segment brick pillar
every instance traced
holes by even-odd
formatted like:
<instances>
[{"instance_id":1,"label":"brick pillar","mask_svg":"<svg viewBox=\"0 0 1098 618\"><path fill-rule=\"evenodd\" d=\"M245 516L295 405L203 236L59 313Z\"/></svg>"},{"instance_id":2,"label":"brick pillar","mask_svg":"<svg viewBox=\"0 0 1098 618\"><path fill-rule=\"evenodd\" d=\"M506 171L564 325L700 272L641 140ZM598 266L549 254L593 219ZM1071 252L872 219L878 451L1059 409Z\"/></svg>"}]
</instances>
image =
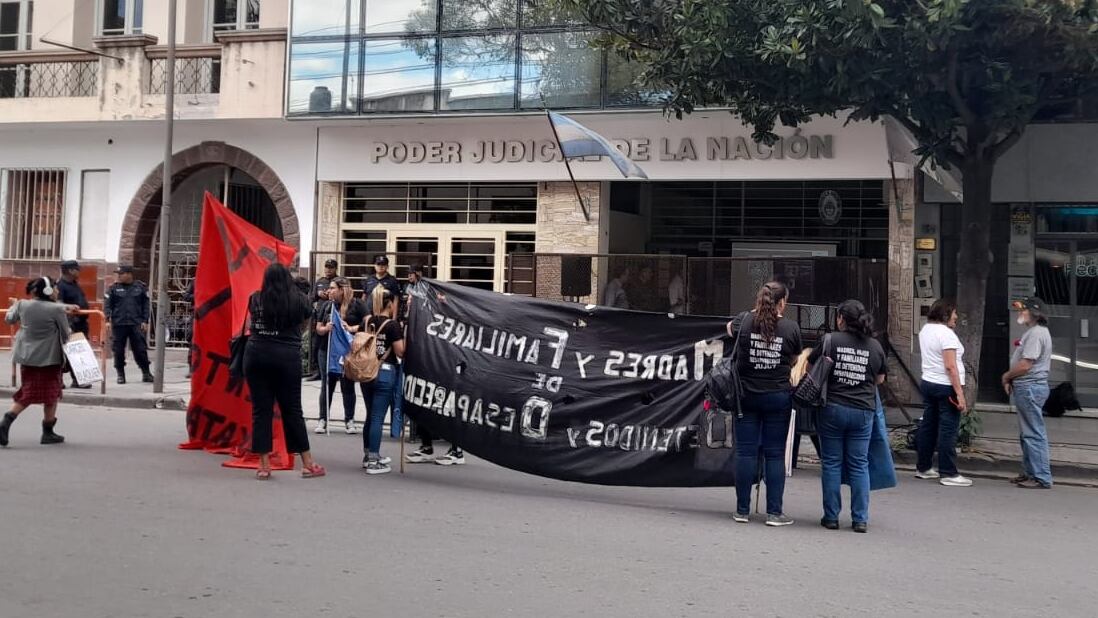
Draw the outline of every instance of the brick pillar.
<instances>
[{"instance_id":1,"label":"brick pillar","mask_svg":"<svg viewBox=\"0 0 1098 618\"><path fill-rule=\"evenodd\" d=\"M918 377L919 368L912 365L914 306L914 220L916 200L916 182L912 179L898 179L894 181L885 181L884 192L889 204L888 322L888 336L895 350L910 370ZM916 390L894 359L889 362L889 386L900 399L907 402L916 402L920 400Z\"/></svg>"}]
</instances>

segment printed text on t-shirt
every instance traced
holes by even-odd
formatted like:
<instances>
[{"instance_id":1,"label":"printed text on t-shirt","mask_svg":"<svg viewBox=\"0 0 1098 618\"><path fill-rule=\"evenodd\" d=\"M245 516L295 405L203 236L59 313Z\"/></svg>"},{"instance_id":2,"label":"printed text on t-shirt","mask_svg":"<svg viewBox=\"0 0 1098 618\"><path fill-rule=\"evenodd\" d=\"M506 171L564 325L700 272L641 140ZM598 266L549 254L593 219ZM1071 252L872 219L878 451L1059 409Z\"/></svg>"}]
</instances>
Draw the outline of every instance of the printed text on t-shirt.
<instances>
[{"instance_id":1,"label":"printed text on t-shirt","mask_svg":"<svg viewBox=\"0 0 1098 618\"><path fill-rule=\"evenodd\" d=\"M850 347L838 347L835 351L833 375L838 383L853 386L859 385L867 381L867 369L870 355L868 350L858 349Z\"/></svg>"},{"instance_id":2,"label":"printed text on t-shirt","mask_svg":"<svg viewBox=\"0 0 1098 618\"><path fill-rule=\"evenodd\" d=\"M749 361L753 369L757 371L763 371L775 369L780 363L781 359L781 352L784 341L782 337L776 335L769 343L761 334L755 333L751 333L750 338Z\"/></svg>"}]
</instances>

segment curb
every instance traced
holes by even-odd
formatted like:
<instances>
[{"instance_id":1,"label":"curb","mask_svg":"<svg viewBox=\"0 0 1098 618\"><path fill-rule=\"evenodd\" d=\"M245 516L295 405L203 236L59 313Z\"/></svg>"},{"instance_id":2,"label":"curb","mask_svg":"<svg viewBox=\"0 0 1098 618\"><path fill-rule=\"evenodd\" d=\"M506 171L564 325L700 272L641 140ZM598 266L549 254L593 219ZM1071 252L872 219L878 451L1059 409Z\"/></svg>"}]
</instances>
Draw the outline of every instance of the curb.
<instances>
[{"instance_id":1,"label":"curb","mask_svg":"<svg viewBox=\"0 0 1098 618\"><path fill-rule=\"evenodd\" d=\"M128 397L94 394L79 394L62 399L61 403L86 406L99 406L134 409L149 409L186 411L188 405L187 398L178 394L168 394L160 396L138 397ZM0 397L11 398L17 389L6 387L0 387Z\"/></svg>"},{"instance_id":2,"label":"curb","mask_svg":"<svg viewBox=\"0 0 1098 618\"><path fill-rule=\"evenodd\" d=\"M1003 480L1008 480L1017 475L1020 469L1020 460L1000 457L989 454L958 453L958 465L966 476ZM1052 462L1052 471L1055 484L1093 488L1098 487L1098 466L1065 462ZM894 451L893 455L897 470L915 471L916 454L912 451Z\"/></svg>"}]
</instances>

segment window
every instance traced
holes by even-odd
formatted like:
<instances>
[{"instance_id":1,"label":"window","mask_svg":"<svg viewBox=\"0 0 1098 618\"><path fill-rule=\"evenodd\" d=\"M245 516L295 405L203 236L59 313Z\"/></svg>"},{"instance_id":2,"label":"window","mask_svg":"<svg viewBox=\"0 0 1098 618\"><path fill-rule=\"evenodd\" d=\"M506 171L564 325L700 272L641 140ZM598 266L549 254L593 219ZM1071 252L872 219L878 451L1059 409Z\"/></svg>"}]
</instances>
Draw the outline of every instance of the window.
<instances>
[{"instance_id":1,"label":"window","mask_svg":"<svg viewBox=\"0 0 1098 618\"><path fill-rule=\"evenodd\" d=\"M100 34L104 36L112 36L136 34L142 34L143 0L99 0Z\"/></svg>"},{"instance_id":2,"label":"window","mask_svg":"<svg viewBox=\"0 0 1098 618\"><path fill-rule=\"evenodd\" d=\"M345 190L343 222L348 224L363 223L491 224L509 224L520 225L536 223L537 201L537 188L535 184L484 183L433 184L347 184Z\"/></svg>"},{"instance_id":3,"label":"window","mask_svg":"<svg viewBox=\"0 0 1098 618\"><path fill-rule=\"evenodd\" d=\"M2 218L4 258L26 260L55 260L60 258L61 239L65 194L66 174L64 170L54 169L7 169L0 171L0 204L3 210Z\"/></svg>"},{"instance_id":4,"label":"window","mask_svg":"<svg viewBox=\"0 0 1098 618\"><path fill-rule=\"evenodd\" d=\"M259 29L260 0L212 0L212 28L214 32L255 29Z\"/></svg>"},{"instance_id":5,"label":"window","mask_svg":"<svg viewBox=\"0 0 1098 618\"><path fill-rule=\"evenodd\" d=\"M13 51L30 49L31 42L33 3L29 0L7 0L0 2L0 51Z\"/></svg>"}]
</instances>

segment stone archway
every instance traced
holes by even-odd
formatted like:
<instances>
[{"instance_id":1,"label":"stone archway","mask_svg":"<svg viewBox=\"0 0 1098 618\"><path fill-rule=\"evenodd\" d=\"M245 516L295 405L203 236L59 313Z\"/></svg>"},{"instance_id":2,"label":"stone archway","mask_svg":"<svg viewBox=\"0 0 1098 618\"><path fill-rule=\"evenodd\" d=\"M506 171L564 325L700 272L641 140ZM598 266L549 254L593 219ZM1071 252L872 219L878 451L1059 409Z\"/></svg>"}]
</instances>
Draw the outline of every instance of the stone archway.
<instances>
[{"instance_id":1,"label":"stone archway","mask_svg":"<svg viewBox=\"0 0 1098 618\"><path fill-rule=\"evenodd\" d=\"M212 165L224 165L241 170L253 178L268 194L280 218L284 242L300 249L300 231L296 212L287 190L275 172L260 159L240 148L221 142L207 141L176 153L172 160L172 180L173 190L186 177L198 169ZM151 242L159 216L163 178L163 164L160 164L147 176L131 201L122 224L119 252L119 263L136 265L150 263Z\"/></svg>"}]
</instances>

